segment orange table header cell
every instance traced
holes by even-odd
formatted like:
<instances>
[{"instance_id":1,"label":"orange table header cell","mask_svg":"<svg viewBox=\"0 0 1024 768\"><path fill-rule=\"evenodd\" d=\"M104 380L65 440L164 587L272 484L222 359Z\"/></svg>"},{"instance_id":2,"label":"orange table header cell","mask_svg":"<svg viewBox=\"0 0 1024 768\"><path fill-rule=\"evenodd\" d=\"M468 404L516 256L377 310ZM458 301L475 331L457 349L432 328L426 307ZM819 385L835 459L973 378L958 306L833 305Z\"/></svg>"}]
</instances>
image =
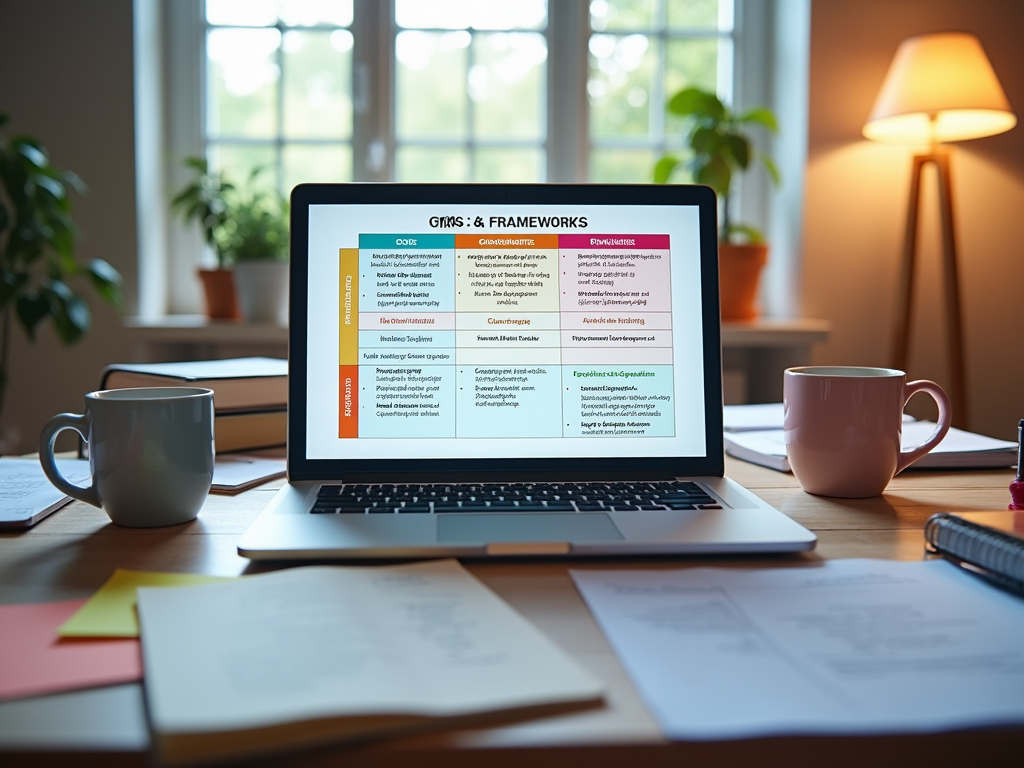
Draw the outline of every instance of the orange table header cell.
<instances>
[{"instance_id":1,"label":"orange table header cell","mask_svg":"<svg viewBox=\"0 0 1024 768\"><path fill-rule=\"evenodd\" d=\"M538 235L530 234L496 234L478 235L456 234L455 239L455 246L456 250L469 248L478 249L558 249L558 234L542 234Z\"/></svg>"}]
</instances>

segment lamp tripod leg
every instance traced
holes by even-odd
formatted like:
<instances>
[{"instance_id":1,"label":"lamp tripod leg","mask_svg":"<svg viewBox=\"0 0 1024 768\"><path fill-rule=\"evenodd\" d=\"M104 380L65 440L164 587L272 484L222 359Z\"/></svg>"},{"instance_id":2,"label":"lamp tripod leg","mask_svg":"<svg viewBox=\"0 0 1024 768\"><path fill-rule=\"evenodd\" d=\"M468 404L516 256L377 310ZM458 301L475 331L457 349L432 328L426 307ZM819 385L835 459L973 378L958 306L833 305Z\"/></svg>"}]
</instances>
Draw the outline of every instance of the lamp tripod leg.
<instances>
[{"instance_id":1,"label":"lamp tripod leg","mask_svg":"<svg viewBox=\"0 0 1024 768\"><path fill-rule=\"evenodd\" d=\"M940 214L943 248L943 270L947 318L948 358L952 388L950 396L953 407L953 425L966 429L969 422L967 399L966 368L963 335L963 324L959 284L958 260L954 225L950 165L950 154L944 152L933 155L938 174Z\"/></svg>"},{"instance_id":2,"label":"lamp tripod leg","mask_svg":"<svg viewBox=\"0 0 1024 768\"><path fill-rule=\"evenodd\" d=\"M919 205L921 179L926 156L919 155L914 157L913 161L906 227L898 291L898 312L893 347L892 367L906 372L909 360L909 343L912 317Z\"/></svg>"}]
</instances>

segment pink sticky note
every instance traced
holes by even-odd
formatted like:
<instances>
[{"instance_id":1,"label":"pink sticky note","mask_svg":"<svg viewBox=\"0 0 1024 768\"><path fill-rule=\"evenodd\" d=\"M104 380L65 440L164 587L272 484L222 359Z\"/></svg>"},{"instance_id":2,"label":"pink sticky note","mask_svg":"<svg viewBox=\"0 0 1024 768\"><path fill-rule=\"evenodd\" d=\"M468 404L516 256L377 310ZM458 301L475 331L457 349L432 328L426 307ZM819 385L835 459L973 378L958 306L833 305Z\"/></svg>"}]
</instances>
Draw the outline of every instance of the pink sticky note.
<instances>
[{"instance_id":1,"label":"pink sticky note","mask_svg":"<svg viewBox=\"0 0 1024 768\"><path fill-rule=\"evenodd\" d=\"M142 679L142 666L138 639L99 639L57 638L57 629L87 601L82 599L38 604L0 605L0 700L136 681Z\"/></svg>"}]
</instances>

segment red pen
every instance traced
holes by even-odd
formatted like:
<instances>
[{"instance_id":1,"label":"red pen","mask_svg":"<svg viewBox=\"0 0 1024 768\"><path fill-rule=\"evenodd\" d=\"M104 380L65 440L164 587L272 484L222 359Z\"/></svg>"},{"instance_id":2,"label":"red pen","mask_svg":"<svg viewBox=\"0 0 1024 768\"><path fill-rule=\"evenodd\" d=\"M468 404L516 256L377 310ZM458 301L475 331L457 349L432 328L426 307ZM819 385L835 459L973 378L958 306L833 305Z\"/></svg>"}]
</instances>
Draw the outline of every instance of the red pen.
<instances>
[{"instance_id":1,"label":"red pen","mask_svg":"<svg viewBox=\"0 0 1024 768\"><path fill-rule=\"evenodd\" d=\"M1016 477L1009 487L1011 498L1011 502L1008 506L1008 510L1024 510L1024 477L1021 476L1024 471L1024 419L1019 421L1018 430L1018 460Z\"/></svg>"}]
</instances>

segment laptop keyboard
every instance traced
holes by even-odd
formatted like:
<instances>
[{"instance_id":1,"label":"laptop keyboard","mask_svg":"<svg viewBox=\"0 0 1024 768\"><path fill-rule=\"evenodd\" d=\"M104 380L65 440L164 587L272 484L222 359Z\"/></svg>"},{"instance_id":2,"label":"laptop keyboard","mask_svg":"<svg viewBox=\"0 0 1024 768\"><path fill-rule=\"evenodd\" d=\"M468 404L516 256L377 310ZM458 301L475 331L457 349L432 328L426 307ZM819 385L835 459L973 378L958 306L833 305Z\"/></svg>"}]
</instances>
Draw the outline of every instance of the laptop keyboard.
<instances>
[{"instance_id":1,"label":"laptop keyboard","mask_svg":"<svg viewBox=\"0 0 1024 768\"><path fill-rule=\"evenodd\" d=\"M322 486L311 514L406 514L506 512L586 512L721 509L717 501L692 482L682 481L659 482L576 483L438 484L375 484Z\"/></svg>"}]
</instances>

